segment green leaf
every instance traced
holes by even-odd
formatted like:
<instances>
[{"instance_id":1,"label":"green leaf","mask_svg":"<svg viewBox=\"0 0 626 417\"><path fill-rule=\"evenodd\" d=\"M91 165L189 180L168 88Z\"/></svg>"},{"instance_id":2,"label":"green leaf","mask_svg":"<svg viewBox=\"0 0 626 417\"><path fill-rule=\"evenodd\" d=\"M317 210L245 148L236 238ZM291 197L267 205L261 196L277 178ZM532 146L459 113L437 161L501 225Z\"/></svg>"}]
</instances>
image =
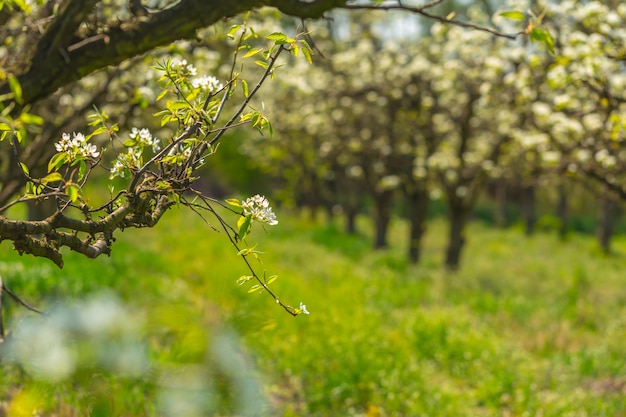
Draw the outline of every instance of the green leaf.
<instances>
[{"instance_id":1,"label":"green leaf","mask_svg":"<svg viewBox=\"0 0 626 417\"><path fill-rule=\"evenodd\" d=\"M269 277L266 283L266 285L269 285L277 279L278 277L277 275L273 275Z\"/></svg>"},{"instance_id":2,"label":"green leaf","mask_svg":"<svg viewBox=\"0 0 626 417\"><path fill-rule=\"evenodd\" d=\"M69 155L65 152L60 152L62 153L58 153L51 158L48 164L48 172L51 172L58 169L69 160Z\"/></svg>"},{"instance_id":3,"label":"green leaf","mask_svg":"<svg viewBox=\"0 0 626 417\"><path fill-rule=\"evenodd\" d=\"M286 36L284 33L280 32L275 32L271 34L266 36L267 39L272 40L278 45L290 43L294 42L295 40Z\"/></svg>"},{"instance_id":4,"label":"green leaf","mask_svg":"<svg viewBox=\"0 0 626 417\"><path fill-rule=\"evenodd\" d=\"M160 190L166 190L170 188L171 186L170 182L166 181L158 181L156 184L157 189Z\"/></svg>"},{"instance_id":5,"label":"green leaf","mask_svg":"<svg viewBox=\"0 0 626 417\"><path fill-rule=\"evenodd\" d=\"M549 52L553 55L555 54L554 41L553 37L552 37L548 31L544 29L543 31L544 33L544 43L546 46Z\"/></svg>"},{"instance_id":6,"label":"green leaf","mask_svg":"<svg viewBox=\"0 0 626 417\"><path fill-rule=\"evenodd\" d=\"M258 284L254 284L248 291L248 293L252 293L263 289L264 288L260 285Z\"/></svg>"},{"instance_id":7,"label":"green leaf","mask_svg":"<svg viewBox=\"0 0 626 417\"><path fill-rule=\"evenodd\" d=\"M91 133L92 134L88 136L91 137L92 137L100 134L108 132L106 127L99 127Z\"/></svg>"},{"instance_id":8,"label":"green leaf","mask_svg":"<svg viewBox=\"0 0 626 417\"><path fill-rule=\"evenodd\" d=\"M244 97L248 98L249 94L248 84L247 81L242 79L241 81L242 83L242 88L244 96Z\"/></svg>"},{"instance_id":9,"label":"green leaf","mask_svg":"<svg viewBox=\"0 0 626 417\"><path fill-rule=\"evenodd\" d=\"M249 50L242 58L244 58L244 59L252 56L256 54L261 51L262 51L262 48L253 48Z\"/></svg>"},{"instance_id":10,"label":"green leaf","mask_svg":"<svg viewBox=\"0 0 626 417\"><path fill-rule=\"evenodd\" d=\"M29 170L27 166L24 163L20 162L19 163L19 164L21 168L25 175L29 176Z\"/></svg>"},{"instance_id":11,"label":"green leaf","mask_svg":"<svg viewBox=\"0 0 626 417\"><path fill-rule=\"evenodd\" d=\"M241 25L232 25L229 30L227 34L227 37L230 39L234 39L234 34L239 30L240 26Z\"/></svg>"},{"instance_id":12,"label":"green leaf","mask_svg":"<svg viewBox=\"0 0 626 417\"><path fill-rule=\"evenodd\" d=\"M6 123L0 123L0 131L11 131L12 129L10 125Z\"/></svg>"},{"instance_id":13,"label":"green leaf","mask_svg":"<svg viewBox=\"0 0 626 417\"><path fill-rule=\"evenodd\" d=\"M72 202L74 202L78 199L80 191L80 187L77 184L71 183L66 186L66 193Z\"/></svg>"},{"instance_id":14,"label":"green leaf","mask_svg":"<svg viewBox=\"0 0 626 417\"><path fill-rule=\"evenodd\" d=\"M242 285L252 279L253 279L253 276L242 276L235 282L239 285Z\"/></svg>"},{"instance_id":15,"label":"green leaf","mask_svg":"<svg viewBox=\"0 0 626 417\"><path fill-rule=\"evenodd\" d=\"M518 11L506 11L499 13L500 16L513 20L520 20L522 21L526 19L526 15L522 12Z\"/></svg>"},{"instance_id":16,"label":"green leaf","mask_svg":"<svg viewBox=\"0 0 626 417\"><path fill-rule=\"evenodd\" d=\"M82 181L85 176L87 172L87 166L86 161L81 159L78 163L79 164L78 181Z\"/></svg>"},{"instance_id":17,"label":"green leaf","mask_svg":"<svg viewBox=\"0 0 626 417\"><path fill-rule=\"evenodd\" d=\"M267 39L276 41L283 40L287 39L287 37L284 33L280 32L275 32L271 34L266 36Z\"/></svg>"},{"instance_id":18,"label":"green leaf","mask_svg":"<svg viewBox=\"0 0 626 417\"><path fill-rule=\"evenodd\" d=\"M534 28L530 33L529 35L532 42L538 41L542 43L545 39L545 35L543 31L539 28Z\"/></svg>"},{"instance_id":19,"label":"green leaf","mask_svg":"<svg viewBox=\"0 0 626 417\"><path fill-rule=\"evenodd\" d=\"M182 109L187 109L189 108L189 104L182 100L173 101L175 100L171 100L166 103L167 108L171 111L174 111Z\"/></svg>"},{"instance_id":20,"label":"green leaf","mask_svg":"<svg viewBox=\"0 0 626 417\"><path fill-rule=\"evenodd\" d=\"M137 141L133 139L128 139L122 143L126 147L134 147L137 143Z\"/></svg>"},{"instance_id":21,"label":"green leaf","mask_svg":"<svg viewBox=\"0 0 626 417\"><path fill-rule=\"evenodd\" d=\"M269 66L269 64L263 61L261 61L257 60L256 62L255 60L255 64L265 69L267 69Z\"/></svg>"},{"instance_id":22,"label":"green leaf","mask_svg":"<svg viewBox=\"0 0 626 417\"><path fill-rule=\"evenodd\" d=\"M53 182L61 181L64 179L63 178L61 174L57 172L54 172L42 178L41 181L43 184L47 184Z\"/></svg>"},{"instance_id":23,"label":"green leaf","mask_svg":"<svg viewBox=\"0 0 626 417\"><path fill-rule=\"evenodd\" d=\"M303 54L309 63L310 64L312 64L312 59L313 51L309 44L304 40L301 40Z\"/></svg>"},{"instance_id":24,"label":"green leaf","mask_svg":"<svg viewBox=\"0 0 626 417\"><path fill-rule=\"evenodd\" d=\"M241 204L241 202L237 199L228 199L224 201L229 205L240 208L242 207Z\"/></svg>"},{"instance_id":25,"label":"green leaf","mask_svg":"<svg viewBox=\"0 0 626 417\"><path fill-rule=\"evenodd\" d=\"M22 113L19 118L24 124L38 125L42 125L44 121L42 117L33 114L27 113Z\"/></svg>"},{"instance_id":26,"label":"green leaf","mask_svg":"<svg viewBox=\"0 0 626 417\"><path fill-rule=\"evenodd\" d=\"M165 90L165 89L161 91L157 97L155 101L157 101L157 102L163 98L168 92L168 90Z\"/></svg>"},{"instance_id":27,"label":"green leaf","mask_svg":"<svg viewBox=\"0 0 626 417\"><path fill-rule=\"evenodd\" d=\"M14 98L17 103L21 104L23 103L22 94L22 89L18 79L13 75L9 75L9 80L8 78L10 88L13 94L14 94Z\"/></svg>"},{"instance_id":28,"label":"green leaf","mask_svg":"<svg viewBox=\"0 0 626 417\"><path fill-rule=\"evenodd\" d=\"M250 214L245 216L241 216L237 223L238 229L238 236L241 241L249 232L251 228L252 217Z\"/></svg>"}]
</instances>

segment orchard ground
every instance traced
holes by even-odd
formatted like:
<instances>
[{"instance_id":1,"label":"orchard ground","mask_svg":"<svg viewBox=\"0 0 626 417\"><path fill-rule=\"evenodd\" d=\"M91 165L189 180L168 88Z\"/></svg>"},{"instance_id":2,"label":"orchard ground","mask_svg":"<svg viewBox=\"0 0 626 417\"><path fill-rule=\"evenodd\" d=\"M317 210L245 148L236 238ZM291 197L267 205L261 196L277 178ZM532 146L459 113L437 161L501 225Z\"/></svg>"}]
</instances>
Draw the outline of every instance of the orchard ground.
<instances>
[{"instance_id":1,"label":"orchard ground","mask_svg":"<svg viewBox=\"0 0 626 417\"><path fill-rule=\"evenodd\" d=\"M46 310L105 291L114 293L132 316L143 322L136 339L145 345L151 365L141 375L118 377L88 367L65 381L41 381L9 361L0 365L0 415L85 415L166 415L156 382L150 380L151 369L188 369L204 359L223 334L228 336L234 357L244 366L234 374L217 361L208 386L214 397L214 415L243 414L237 403L255 398L237 384L251 380L263 393L249 409L257 416L612 416L626 415L626 293L624 289L626 238L616 237L613 256L600 255L592 236L573 235L564 243L555 234L541 233L528 239L517 229L497 230L477 222L471 223L462 270L448 274L442 266L446 232L444 221L432 221L425 239L423 261L418 267L405 261L405 224L395 219L388 251L371 251L371 225L363 218L359 225L364 235L346 236L339 232L341 227L278 212L279 224L267 231L255 231L250 239L258 242L265 270L280 277L271 286L282 301L297 307L303 301L311 314L293 318L273 303L272 297L235 284L246 268L225 239L188 212L172 210L157 228L119 235L111 258L86 259L68 253L64 270L59 270L47 260L18 255L4 242L0 257L0 274L10 288L31 303ZM5 315L15 318L33 316L5 297ZM18 329L22 322L12 320L9 330ZM185 415L203 415L191 408Z\"/></svg>"}]
</instances>

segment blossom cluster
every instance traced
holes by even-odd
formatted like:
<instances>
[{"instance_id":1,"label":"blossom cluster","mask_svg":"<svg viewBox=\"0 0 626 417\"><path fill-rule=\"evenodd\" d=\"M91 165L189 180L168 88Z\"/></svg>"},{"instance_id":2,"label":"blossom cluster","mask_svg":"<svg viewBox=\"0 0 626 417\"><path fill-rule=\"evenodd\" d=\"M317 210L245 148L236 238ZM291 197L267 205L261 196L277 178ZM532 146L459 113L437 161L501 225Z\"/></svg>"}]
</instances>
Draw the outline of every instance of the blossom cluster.
<instances>
[{"instance_id":1,"label":"blossom cluster","mask_svg":"<svg viewBox=\"0 0 626 417\"><path fill-rule=\"evenodd\" d=\"M195 76L197 74L197 70L192 64L188 64L187 60L184 59L179 61L174 61L172 64L172 68L177 70L185 75Z\"/></svg>"},{"instance_id":2,"label":"blossom cluster","mask_svg":"<svg viewBox=\"0 0 626 417\"><path fill-rule=\"evenodd\" d=\"M72 138L69 133L63 133L60 141L55 144L55 147L58 152L66 152L71 159L84 158L97 158L100 154L100 153L95 145L88 143L86 137L81 133L74 133Z\"/></svg>"},{"instance_id":3,"label":"blossom cluster","mask_svg":"<svg viewBox=\"0 0 626 417\"><path fill-rule=\"evenodd\" d=\"M217 78L213 76L201 76L191 80L191 85L192 83L193 88L199 88L207 92L212 93L219 90L223 88L223 84L219 82Z\"/></svg>"},{"instance_id":4,"label":"blossom cluster","mask_svg":"<svg viewBox=\"0 0 626 417\"><path fill-rule=\"evenodd\" d=\"M136 148L129 148L127 153L123 154L119 154L115 161L113 166L110 171L110 178L112 179L118 177L124 178L128 169L138 168L141 162L141 151Z\"/></svg>"},{"instance_id":5,"label":"blossom cluster","mask_svg":"<svg viewBox=\"0 0 626 417\"><path fill-rule=\"evenodd\" d=\"M249 198L242 202L242 207L246 216L250 215L252 219L270 225L274 225L278 224L276 217L266 198L257 194L254 196Z\"/></svg>"},{"instance_id":6,"label":"blossom cluster","mask_svg":"<svg viewBox=\"0 0 626 417\"><path fill-rule=\"evenodd\" d=\"M154 152L157 152L160 148L159 139L153 137L149 130L146 128L139 129L135 127L133 127L129 136L133 140L140 146L151 146Z\"/></svg>"}]
</instances>

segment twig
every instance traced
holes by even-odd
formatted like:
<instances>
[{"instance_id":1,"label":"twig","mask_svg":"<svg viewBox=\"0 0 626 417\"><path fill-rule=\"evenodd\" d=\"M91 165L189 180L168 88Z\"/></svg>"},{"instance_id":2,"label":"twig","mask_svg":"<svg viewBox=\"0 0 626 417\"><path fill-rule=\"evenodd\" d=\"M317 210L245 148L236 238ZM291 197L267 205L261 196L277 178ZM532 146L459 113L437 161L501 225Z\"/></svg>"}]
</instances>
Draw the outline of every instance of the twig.
<instances>
[{"instance_id":1,"label":"twig","mask_svg":"<svg viewBox=\"0 0 626 417\"><path fill-rule=\"evenodd\" d=\"M354 10L380 10L387 11L396 10L409 12L421 15L427 18L438 21L442 23L451 24L470 29L486 32L496 36L508 39L515 40L522 32L514 34L507 34L494 29L462 21L436 15L426 11L428 8L432 7L441 2L442 1L435 1L419 7L414 7L403 5L401 1L397 3L384 5L386 4L384 3L380 5L354 4L346 5L342 6L343 9Z\"/></svg>"},{"instance_id":2,"label":"twig","mask_svg":"<svg viewBox=\"0 0 626 417\"><path fill-rule=\"evenodd\" d=\"M39 314L42 315L47 316L47 313L44 312L32 306L27 303L14 293L5 286L7 285L3 285L1 289L5 292L12 298L26 309Z\"/></svg>"},{"instance_id":3,"label":"twig","mask_svg":"<svg viewBox=\"0 0 626 417\"><path fill-rule=\"evenodd\" d=\"M284 45L280 45L276 53L271 57L270 61L266 70L255 86L238 109L224 126L224 129L219 132L214 138L210 140L208 144L212 145L219 140L228 127L232 126L237 118L238 118L247 106L251 100L254 95L256 94L272 71L273 67L281 53L287 49Z\"/></svg>"}]
</instances>

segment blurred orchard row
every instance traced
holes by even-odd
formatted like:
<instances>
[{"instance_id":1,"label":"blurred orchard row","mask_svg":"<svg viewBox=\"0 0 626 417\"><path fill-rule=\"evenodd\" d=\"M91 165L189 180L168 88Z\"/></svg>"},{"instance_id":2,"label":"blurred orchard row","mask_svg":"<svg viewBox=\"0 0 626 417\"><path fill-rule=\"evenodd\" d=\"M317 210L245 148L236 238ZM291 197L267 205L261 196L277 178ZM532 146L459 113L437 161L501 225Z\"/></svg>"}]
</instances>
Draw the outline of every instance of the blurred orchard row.
<instances>
[{"instance_id":1,"label":"blurred orchard row","mask_svg":"<svg viewBox=\"0 0 626 417\"><path fill-rule=\"evenodd\" d=\"M355 216L370 207L376 231L374 247L386 247L388 224L399 208L410 223L408 256L417 263L432 199L444 199L450 228L444 264L450 269L458 268L465 239L464 231L479 199L486 192L497 200L496 221L504 224L507 199L521 205L527 232L531 234L536 218L536 194L547 190L565 234L570 197L601 201L601 245L608 251L615 205L626 196L624 184L626 165L626 4L618 1L562 2L548 3L541 20L554 39L554 54L542 42L512 41L483 32L434 23L427 35L417 37L401 36L396 20L350 15L350 35L342 37L332 22L310 28L319 52L313 66L302 62L289 63L289 76L280 77L281 88L264 97L272 109L289 109L273 116L274 135L247 142L242 149L277 179L286 196L299 206L322 207L345 214L348 232L355 232ZM492 22L512 33L527 24L495 14ZM469 9L469 20L489 25L489 17L477 9ZM508 4L509 9L523 10L523 4Z\"/></svg>"},{"instance_id":2,"label":"blurred orchard row","mask_svg":"<svg viewBox=\"0 0 626 417\"><path fill-rule=\"evenodd\" d=\"M314 52L312 65L301 57L282 57L270 82L250 104L266 114L272 125L262 134L242 130L229 136L207 166L215 174L202 179L201 186L215 187L215 177L235 179L240 188L268 187L287 204L344 215L347 232L355 232L355 216L371 212L376 229L374 248L387 246L387 230L393 215L400 214L409 220L408 255L413 263L420 260L421 244L433 200L445 201L450 233L444 261L450 270L459 267L467 223L471 220L478 201L486 196L494 200L496 223L507 224L506 207L512 203L519 205L526 231L531 234L536 221L538 196L549 196L563 236L567 231L568 208L582 200L597 202L600 245L608 252L617 206L626 195L623 184L626 167L626 5L618 0L601 1L532 3L525 18L518 10L528 10L527 2L502 3L499 10L454 4L450 6L462 19L509 34L531 31L537 23L552 36L542 40L542 31L514 40L483 31L419 20L416 16L371 11L331 12L328 19L310 22L284 17L269 9L252 13L249 22L260 48L246 46L246 57L259 56L260 66L248 66L264 72L261 57L267 34L280 30L285 33L304 33ZM36 176L46 175L45 168L63 132L82 131L95 106L118 124L121 135L148 128L155 139L174 136L174 129L153 117L159 92L155 62L171 59L178 65L190 65L196 75L226 82L239 72L232 58L237 41L230 31L234 22L229 20L204 30L196 41L179 42L79 79L33 105L29 112L43 117L44 125L29 134L33 139L22 145L20 160ZM11 162L14 152L7 146L0 155L1 176L0 207L25 185L20 165ZM14 46L28 44L28 32L20 31L19 21L0 51L7 67L18 64ZM113 4L100 12L121 19L130 12ZM45 203L30 206L30 218L46 218ZM254 86L239 82L245 93ZM219 160L232 157L239 165ZM114 162L103 161L103 168Z\"/></svg>"}]
</instances>

